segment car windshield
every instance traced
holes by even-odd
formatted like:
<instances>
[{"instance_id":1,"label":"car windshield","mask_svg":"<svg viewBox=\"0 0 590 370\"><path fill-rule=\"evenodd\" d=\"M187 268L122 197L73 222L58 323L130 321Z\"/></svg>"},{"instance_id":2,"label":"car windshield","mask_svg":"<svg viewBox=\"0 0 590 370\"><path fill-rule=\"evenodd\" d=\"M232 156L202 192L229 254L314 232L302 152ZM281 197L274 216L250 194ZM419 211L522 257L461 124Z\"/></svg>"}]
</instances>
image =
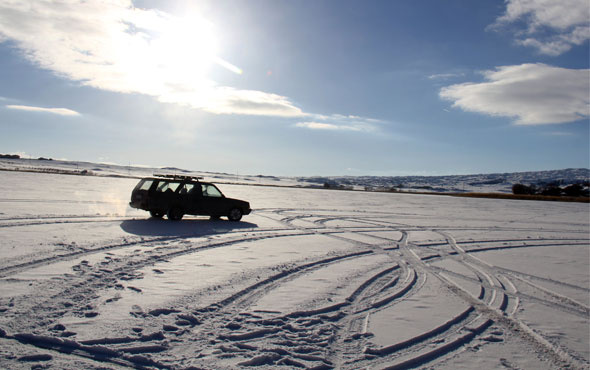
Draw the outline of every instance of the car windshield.
<instances>
[{"instance_id":1,"label":"car windshield","mask_svg":"<svg viewBox=\"0 0 590 370\"><path fill-rule=\"evenodd\" d=\"M149 190L153 182L153 180L141 180L139 184L136 187L136 189L141 190Z\"/></svg>"},{"instance_id":2,"label":"car windshield","mask_svg":"<svg viewBox=\"0 0 590 370\"><path fill-rule=\"evenodd\" d=\"M212 197L221 197L223 196L219 190L213 185L207 184L201 184L203 196Z\"/></svg>"}]
</instances>

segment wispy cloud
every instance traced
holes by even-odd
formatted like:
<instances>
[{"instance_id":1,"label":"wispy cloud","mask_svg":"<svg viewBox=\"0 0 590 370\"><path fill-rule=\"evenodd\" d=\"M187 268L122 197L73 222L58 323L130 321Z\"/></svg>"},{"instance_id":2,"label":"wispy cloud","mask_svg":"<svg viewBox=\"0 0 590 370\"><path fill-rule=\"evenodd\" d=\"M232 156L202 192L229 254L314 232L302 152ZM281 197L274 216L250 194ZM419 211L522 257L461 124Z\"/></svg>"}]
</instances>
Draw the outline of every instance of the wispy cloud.
<instances>
[{"instance_id":1,"label":"wispy cloud","mask_svg":"<svg viewBox=\"0 0 590 370\"><path fill-rule=\"evenodd\" d=\"M336 114L328 116L324 115L319 115L309 115L312 120L299 122L295 124L296 127L314 130L337 131L349 131L371 133L378 132L378 125L385 122L377 119L361 117L352 115L347 116Z\"/></svg>"},{"instance_id":2,"label":"wispy cloud","mask_svg":"<svg viewBox=\"0 0 590 370\"><path fill-rule=\"evenodd\" d=\"M533 47L543 54L556 56L568 51L575 45L580 45L590 39L590 20L588 16L590 12L590 3L586 0L508 0L505 14L498 18L491 28L497 30L505 29L511 26L515 29L516 42L521 45Z\"/></svg>"},{"instance_id":3,"label":"wispy cloud","mask_svg":"<svg viewBox=\"0 0 590 370\"><path fill-rule=\"evenodd\" d=\"M315 122L311 121L309 122L300 122L296 123L296 127L306 128L314 130L335 130L356 131L360 131L360 129L356 127L350 126L346 126L329 123Z\"/></svg>"},{"instance_id":4,"label":"wispy cloud","mask_svg":"<svg viewBox=\"0 0 590 370\"><path fill-rule=\"evenodd\" d=\"M552 131L554 132L549 132L545 134L549 136L564 137L569 136L573 136L574 134L570 132L558 131Z\"/></svg>"},{"instance_id":5,"label":"wispy cloud","mask_svg":"<svg viewBox=\"0 0 590 370\"><path fill-rule=\"evenodd\" d=\"M464 73L440 73L442 74L437 74L429 75L428 78L432 80L445 80L453 78L462 77L464 76Z\"/></svg>"},{"instance_id":6,"label":"wispy cloud","mask_svg":"<svg viewBox=\"0 0 590 370\"><path fill-rule=\"evenodd\" d=\"M186 13L181 18L161 11L135 8L131 0L122 0L105 2L97 0L47 1L0 1L0 42L11 41L21 51L23 56L40 67L49 70L62 77L99 89L124 93L138 93L152 96L162 102L175 103L218 114L241 114L292 117L306 115L289 98L275 94L252 90L242 90L226 86L221 86L207 76L212 68L222 67L230 73L242 74L241 68L218 57L215 26L197 14Z\"/></svg>"},{"instance_id":7,"label":"wispy cloud","mask_svg":"<svg viewBox=\"0 0 590 370\"><path fill-rule=\"evenodd\" d=\"M60 115L65 116L78 116L81 114L71 109L63 108L47 108L30 106L20 105L6 105L5 107L9 109L35 112L48 113Z\"/></svg>"},{"instance_id":8,"label":"wispy cloud","mask_svg":"<svg viewBox=\"0 0 590 370\"><path fill-rule=\"evenodd\" d=\"M590 75L590 70L579 70L560 68L542 64L521 64L523 65L506 66L483 72L486 81L477 83L472 82L452 85L442 88L439 94L441 98L454 102L452 106L468 111L482 113L495 116L514 117L517 124L530 125L573 122L588 117L590 110L590 98L588 94L588 79Z\"/></svg>"}]
</instances>

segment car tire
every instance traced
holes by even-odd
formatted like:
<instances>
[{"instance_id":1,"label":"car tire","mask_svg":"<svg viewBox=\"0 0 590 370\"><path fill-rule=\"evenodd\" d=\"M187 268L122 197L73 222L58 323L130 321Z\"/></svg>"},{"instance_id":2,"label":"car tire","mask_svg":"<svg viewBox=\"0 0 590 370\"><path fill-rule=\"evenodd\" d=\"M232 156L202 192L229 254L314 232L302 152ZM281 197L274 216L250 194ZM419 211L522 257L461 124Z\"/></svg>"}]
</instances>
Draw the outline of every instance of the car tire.
<instances>
[{"instance_id":1,"label":"car tire","mask_svg":"<svg viewBox=\"0 0 590 370\"><path fill-rule=\"evenodd\" d=\"M209 220L212 221L219 220L220 218L221 217L217 215L214 215L210 216Z\"/></svg>"},{"instance_id":2,"label":"car tire","mask_svg":"<svg viewBox=\"0 0 590 370\"><path fill-rule=\"evenodd\" d=\"M163 217L165 213L163 211L159 211L151 210L149 212L151 216L151 217L160 219L163 218Z\"/></svg>"},{"instance_id":3,"label":"car tire","mask_svg":"<svg viewBox=\"0 0 590 370\"><path fill-rule=\"evenodd\" d=\"M173 207L169 209L167 213L167 218L170 220L174 221L181 220L184 214L183 213L182 209L178 207Z\"/></svg>"},{"instance_id":4,"label":"car tire","mask_svg":"<svg viewBox=\"0 0 590 370\"><path fill-rule=\"evenodd\" d=\"M232 209L231 209L227 217L228 217L228 220L233 221L235 222L240 220L242 217L242 211L238 208L234 208Z\"/></svg>"}]
</instances>

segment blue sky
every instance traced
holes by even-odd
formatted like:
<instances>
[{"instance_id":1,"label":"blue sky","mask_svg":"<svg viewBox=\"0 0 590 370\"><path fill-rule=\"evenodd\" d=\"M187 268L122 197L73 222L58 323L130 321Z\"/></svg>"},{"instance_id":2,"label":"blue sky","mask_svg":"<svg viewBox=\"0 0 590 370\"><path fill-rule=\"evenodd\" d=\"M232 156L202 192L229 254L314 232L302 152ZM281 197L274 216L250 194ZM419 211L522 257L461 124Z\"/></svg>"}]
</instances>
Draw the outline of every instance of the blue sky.
<instances>
[{"instance_id":1,"label":"blue sky","mask_svg":"<svg viewBox=\"0 0 590 370\"><path fill-rule=\"evenodd\" d=\"M0 1L0 153L18 153L27 156L158 166L174 166L193 170L266 175L431 175L505 172L590 167L589 107L590 103L590 7L587 0L373 1L129 1Z\"/></svg>"}]
</instances>

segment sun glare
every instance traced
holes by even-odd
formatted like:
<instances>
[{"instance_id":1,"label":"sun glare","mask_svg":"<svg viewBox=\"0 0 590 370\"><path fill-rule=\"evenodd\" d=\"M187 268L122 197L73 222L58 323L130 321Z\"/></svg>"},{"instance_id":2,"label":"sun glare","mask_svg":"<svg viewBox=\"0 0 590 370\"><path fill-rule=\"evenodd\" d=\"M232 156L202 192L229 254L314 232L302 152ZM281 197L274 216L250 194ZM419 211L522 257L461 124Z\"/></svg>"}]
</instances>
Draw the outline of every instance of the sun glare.
<instances>
[{"instance_id":1,"label":"sun glare","mask_svg":"<svg viewBox=\"0 0 590 370\"><path fill-rule=\"evenodd\" d=\"M201 18L188 16L183 18L170 20L161 32L161 35L154 40L151 45L158 57L159 65L157 66L170 75L185 78L190 76L197 77L204 77L214 61L217 53L217 44L213 26L209 23Z\"/></svg>"},{"instance_id":2,"label":"sun glare","mask_svg":"<svg viewBox=\"0 0 590 370\"><path fill-rule=\"evenodd\" d=\"M180 17L160 13L156 16L152 13L148 16L139 18L132 31L128 32L126 40L118 40L117 53L120 57L119 72L122 82L130 86L139 87L140 90L160 97L162 101L178 102L195 106L205 106L209 104L215 84L208 76L213 66L220 66L236 74L243 74L241 69L217 56L218 52L217 31L212 23L195 14L191 14Z\"/></svg>"}]
</instances>

